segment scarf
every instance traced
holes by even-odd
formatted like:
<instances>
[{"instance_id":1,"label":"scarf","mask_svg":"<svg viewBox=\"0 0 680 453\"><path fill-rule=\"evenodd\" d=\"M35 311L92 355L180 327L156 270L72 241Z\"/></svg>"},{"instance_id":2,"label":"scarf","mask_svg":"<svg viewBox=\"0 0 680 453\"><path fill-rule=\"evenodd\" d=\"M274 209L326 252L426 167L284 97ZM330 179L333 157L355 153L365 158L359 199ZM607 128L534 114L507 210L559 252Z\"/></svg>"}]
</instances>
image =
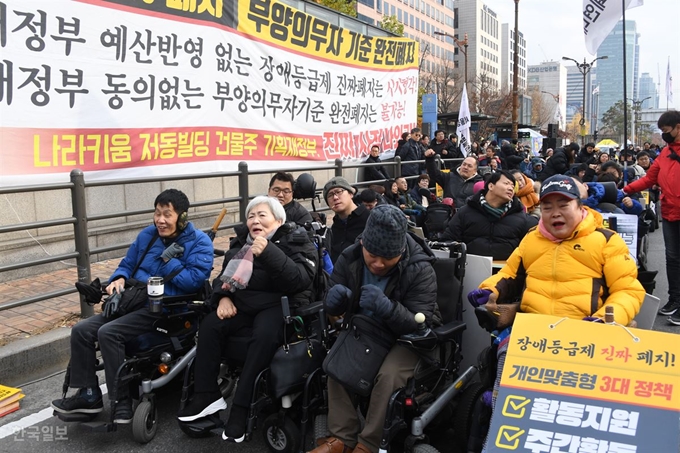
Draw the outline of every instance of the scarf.
<instances>
[{"instance_id":1,"label":"scarf","mask_svg":"<svg viewBox=\"0 0 680 453\"><path fill-rule=\"evenodd\" d=\"M529 178L526 175L522 174L525 182L525 186L517 191L517 195L520 199L522 203L526 208L527 212L533 211L539 203L539 198L534 189L533 181Z\"/></svg>"},{"instance_id":2,"label":"scarf","mask_svg":"<svg viewBox=\"0 0 680 453\"><path fill-rule=\"evenodd\" d=\"M495 208L488 204L483 194L480 198L480 203L484 210L496 219L500 218L508 211L512 204L512 200L498 208Z\"/></svg>"},{"instance_id":3,"label":"scarf","mask_svg":"<svg viewBox=\"0 0 680 453\"><path fill-rule=\"evenodd\" d=\"M561 239L556 237L549 233L543 222L543 217L539 221L538 226L539 232L546 238L552 242L558 244L565 240L570 238ZM587 211L584 207L582 210L582 221L587 217Z\"/></svg>"},{"instance_id":4,"label":"scarf","mask_svg":"<svg viewBox=\"0 0 680 453\"><path fill-rule=\"evenodd\" d=\"M251 247L253 243L253 239L249 233L246 239L246 243L229 262L220 279L223 283L222 288L233 293L238 289L246 289L253 272L253 266L254 256ZM268 240L272 238L276 231L275 230L266 236Z\"/></svg>"}]
</instances>

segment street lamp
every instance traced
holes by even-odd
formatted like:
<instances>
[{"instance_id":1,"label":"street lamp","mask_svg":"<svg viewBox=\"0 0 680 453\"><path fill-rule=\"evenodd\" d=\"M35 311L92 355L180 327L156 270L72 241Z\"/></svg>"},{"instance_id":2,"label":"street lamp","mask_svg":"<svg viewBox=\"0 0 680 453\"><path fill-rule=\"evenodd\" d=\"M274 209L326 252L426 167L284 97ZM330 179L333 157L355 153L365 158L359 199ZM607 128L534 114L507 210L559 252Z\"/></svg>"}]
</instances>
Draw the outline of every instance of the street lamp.
<instances>
[{"instance_id":1,"label":"street lamp","mask_svg":"<svg viewBox=\"0 0 680 453\"><path fill-rule=\"evenodd\" d=\"M468 36L466 32L462 41L446 32L434 31L434 35L444 36L452 38L454 42L458 47L461 52L463 53L464 57L464 81L466 85L468 81L468 58L467 54L468 42Z\"/></svg>"},{"instance_id":2,"label":"street lamp","mask_svg":"<svg viewBox=\"0 0 680 453\"><path fill-rule=\"evenodd\" d=\"M632 142L640 145L638 130L640 126L641 115L640 114L641 106L646 100L651 99L651 95L642 100L632 101L633 107L633 113L634 127L632 128L632 132L634 135Z\"/></svg>"},{"instance_id":3,"label":"street lamp","mask_svg":"<svg viewBox=\"0 0 680 453\"><path fill-rule=\"evenodd\" d=\"M561 117L561 113L559 110L559 98L560 98L559 94L556 95L550 92L544 91L542 89L541 93L549 95L553 98L556 103L556 107L558 111L559 117L560 119ZM560 121L558 120L558 128L562 126L559 123ZM553 120L554 122L554 117Z\"/></svg>"},{"instance_id":4,"label":"street lamp","mask_svg":"<svg viewBox=\"0 0 680 453\"><path fill-rule=\"evenodd\" d=\"M593 65L597 60L601 60L608 59L608 56L604 56L598 57L593 60L589 63L586 63L585 56L583 63L579 63L577 60L567 57L562 56L562 60L566 60L574 62L579 70L583 76L583 82L582 117L579 123L581 127L582 143L585 146L585 141L586 133L585 129L586 107L586 80L587 74L591 71Z\"/></svg>"},{"instance_id":5,"label":"street lamp","mask_svg":"<svg viewBox=\"0 0 680 453\"><path fill-rule=\"evenodd\" d=\"M511 138L516 140L518 137L518 124L519 104L518 81L518 42L519 38L518 21L518 8L519 0L514 0L515 7L514 12L514 17L515 21L514 28L513 62L513 81L512 114L512 123Z\"/></svg>"}]
</instances>

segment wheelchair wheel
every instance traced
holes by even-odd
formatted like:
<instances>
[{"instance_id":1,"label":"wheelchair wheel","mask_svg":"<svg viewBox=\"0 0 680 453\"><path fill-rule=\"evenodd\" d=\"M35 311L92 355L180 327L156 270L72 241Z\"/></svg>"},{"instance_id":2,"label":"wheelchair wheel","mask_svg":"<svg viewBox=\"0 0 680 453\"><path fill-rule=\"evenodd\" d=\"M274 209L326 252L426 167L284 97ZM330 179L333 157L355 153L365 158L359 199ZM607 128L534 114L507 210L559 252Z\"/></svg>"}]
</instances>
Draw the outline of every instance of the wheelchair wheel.
<instances>
[{"instance_id":1,"label":"wheelchair wheel","mask_svg":"<svg viewBox=\"0 0 680 453\"><path fill-rule=\"evenodd\" d=\"M438 450L434 447L428 444L416 444L413 449L411 453L439 453L439 450Z\"/></svg>"},{"instance_id":2,"label":"wheelchair wheel","mask_svg":"<svg viewBox=\"0 0 680 453\"><path fill-rule=\"evenodd\" d=\"M482 396L487 390L491 390L489 387L481 383L473 383L464 390L461 398L456 408L455 416L453 418L453 426L455 433L455 438L462 451L481 451L481 446L487 433L492 409L484 407ZM469 443L479 443L479 449L470 449Z\"/></svg>"},{"instance_id":3,"label":"wheelchair wheel","mask_svg":"<svg viewBox=\"0 0 680 453\"><path fill-rule=\"evenodd\" d=\"M137 407L134 413L132 425L133 438L139 443L146 444L154 438L157 430L157 409L152 409L152 405L150 401L141 401Z\"/></svg>"},{"instance_id":4,"label":"wheelchair wheel","mask_svg":"<svg viewBox=\"0 0 680 453\"><path fill-rule=\"evenodd\" d=\"M279 414L275 413L267 417L263 424L263 437L267 446L272 452L291 453L298 452L302 441L300 431L290 418L285 417L282 427L279 424Z\"/></svg>"}]
</instances>

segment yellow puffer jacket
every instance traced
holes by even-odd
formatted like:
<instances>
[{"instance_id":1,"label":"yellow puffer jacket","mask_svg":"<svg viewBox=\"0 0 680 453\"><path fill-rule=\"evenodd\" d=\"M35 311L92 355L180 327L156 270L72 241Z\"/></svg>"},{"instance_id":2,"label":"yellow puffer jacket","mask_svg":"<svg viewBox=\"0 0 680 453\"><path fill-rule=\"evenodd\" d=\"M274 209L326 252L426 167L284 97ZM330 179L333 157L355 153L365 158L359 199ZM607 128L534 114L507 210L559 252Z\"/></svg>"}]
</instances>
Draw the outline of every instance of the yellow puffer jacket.
<instances>
[{"instance_id":1,"label":"yellow puffer jacket","mask_svg":"<svg viewBox=\"0 0 680 453\"><path fill-rule=\"evenodd\" d=\"M614 232L602 228L602 216L589 208L588 214L576 229L573 237L558 243L553 243L542 235L537 228L527 234L499 272L482 282L480 288L490 290L499 295L499 301L519 294L526 283L526 287L521 299L521 311L580 319L589 316L604 318L605 310L603 305L613 305L616 322L626 325L637 315L646 292L637 279L637 267L623 239Z\"/></svg>"}]
</instances>

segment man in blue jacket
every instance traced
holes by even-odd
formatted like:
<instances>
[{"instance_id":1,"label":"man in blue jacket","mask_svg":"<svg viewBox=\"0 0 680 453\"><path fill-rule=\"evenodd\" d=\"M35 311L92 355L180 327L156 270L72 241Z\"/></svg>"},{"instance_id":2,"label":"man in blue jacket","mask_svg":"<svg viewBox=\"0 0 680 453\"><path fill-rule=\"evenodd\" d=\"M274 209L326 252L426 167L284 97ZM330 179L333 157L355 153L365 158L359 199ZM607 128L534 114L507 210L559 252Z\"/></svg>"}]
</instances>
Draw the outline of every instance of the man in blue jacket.
<instances>
[{"instance_id":1,"label":"man in blue jacket","mask_svg":"<svg viewBox=\"0 0 680 453\"><path fill-rule=\"evenodd\" d=\"M210 275L213 262L213 246L210 238L187 221L187 214L190 204L185 194L175 189L167 189L155 199L154 224L145 228L137 237L128 250L126 255L110 278L106 291L109 295L116 291L121 292L130 278L145 283L151 276L164 277L164 295L195 294ZM153 325L160 315L150 312L144 305L134 311L119 317L108 318L100 314L81 321L73 327L71 336L70 387L80 389L73 396L53 401L52 408L59 413L68 414L80 413L95 414L103 410L102 394L98 386L95 343L98 342L104 363L106 381L110 395L116 394L117 403L114 414L114 423L127 424L133 420L132 403L125 385L115 390L112 386L118 369L125 359L125 343L153 329Z\"/></svg>"}]
</instances>

